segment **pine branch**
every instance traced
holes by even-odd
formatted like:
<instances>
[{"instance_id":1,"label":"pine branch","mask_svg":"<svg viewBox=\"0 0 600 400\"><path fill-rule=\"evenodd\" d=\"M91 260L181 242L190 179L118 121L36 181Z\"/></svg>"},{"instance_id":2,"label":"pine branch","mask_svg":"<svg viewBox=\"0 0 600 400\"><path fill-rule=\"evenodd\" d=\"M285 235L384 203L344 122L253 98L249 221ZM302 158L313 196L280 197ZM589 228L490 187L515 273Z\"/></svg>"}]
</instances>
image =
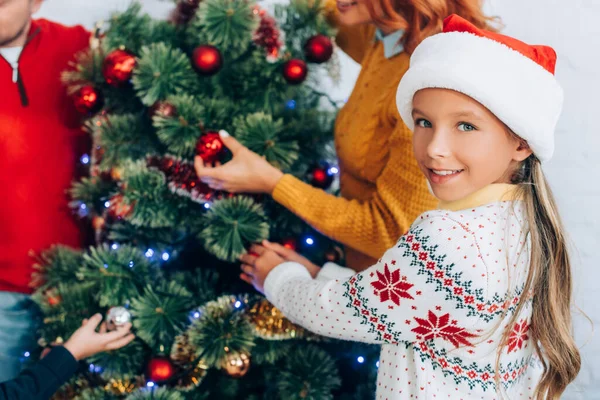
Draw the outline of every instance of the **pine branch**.
<instances>
[{"instance_id":1,"label":"pine branch","mask_svg":"<svg viewBox=\"0 0 600 400\"><path fill-rule=\"evenodd\" d=\"M164 100L168 97L182 93L191 88L195 83L197 78L191 66L189 59L181 50L167 46L165 43L155 43L148 46L142 46L139 60L133 76L133 84L143 104L150 106L159 100Z\"/></svg>"},{"instance_id":2,"label":"pine branch","mask_svg":"<svg viewBox=\"0 0 600 400\"><path fill-rule=\"evenodd\" d=\"M174 106L177 111L177 116L167 117L158 115L153 117L153 123L157 131L157 135L163 144L167 146L168 152L174 155L191 158L194 153L195 146L198 139L202 133L203 123L202 116L205 110L196 98L189 95L183 95L179 96L171 96L167 101Z\"/></svg>"},{"instance_id":3,"label":"pine branch","mask_svg":"<svg viewBox=\"0 0 600 400\"><path fill-rule=\"evenodd\" d=\"M283 130L283 121L279 120L273 121L272 116L262 112L258 112L244 117L239 117L235 119L233 125L235 130L235 134L239 141L253 151L261 155L265 156L266 160L279 169L289 169L292 164L298 159L298 154L299 146L297 142L292 140L286 140Z\"/></svg>"},{"instance_id":4,"label":"pine branch","mask_svg":"<svg viewBox=\"0 0 600 400\"><path fill-rule=\"evenodd\" d=\"M115 379L133 379L137 376L144 373L144 361L149 354L140 339L136 339L126 346L117 350L99 353L85 360L101 369L101 377L106 380Z\"/></svg>"},{"instance_id":5,"label":"pine branch","mask_svg":"<svg viewBox=\"0 0 600 400\"><path fill-rule=\"evenodd\" d=\"M139 249L125 245L120 246L117 251L112 249L107 245L96 248L90 248L89 253L84 255L84 264L79 270L77 274L78 279L94 284L95 288L93 292L101 307L110 306L122 306L129 300L139 295L140 291L152 269L156 268L142 253Z\"/></svg>"},{"instance_id":6,"label":"pine branch","mask_svg":"<svg viewBox=\"0 0 600 400\"><path fill-rule=\"evenodd\" d=\"M209 43L221 49L226 49L229 54L242 54L252 42L252 35L258 26L258 18L252 13L255 3L251 1L218 0L204 0L200 5L195 19L191 23L192 30L199 30L204 31Z\"/></svg>"},{"instance_id":7,"label":"pine branch","mask_svg":"<svg viewBox=\"0 0 600 400\"><path fill-rule=\"evenodd\" d=\"M188 321L189 313L195 302L189 291L175 281L161 284L156 290L151 284L146 286L143 294L131 300L131 311L134 318L133 322L138 337L143 340L151 347L156 349L167 348L177 334L181 333Z\"/></svg>"},{"instance_id":8,"label":"pine branch","mask_svg":"<svg viewBox=\"0 0 600 400\"><path fill-rule=\"evenodd\" d=\"M172 194L168 188L164 174L158 171L147 168L145 161L138 161L140 162L127 164L123 174L123 179L125 183L125 188L123 192L124 201L128 204L133 206L131 214L125 218L131 223L140 227L159 228L173 228L177 226L180 220L180 210L182 202L181 198Z\"/></svg>"},{"instance_id":9,"label":"pine branch","mask_svg":"<svg viewBox=\"0 0 600 400\"><path fill-rule=\"evenodd\" d=\"M196 355L202 355L203 362L210 367L220 368L222 362L229 353L249 353L254 344L253 328L243 313L235 308L234 304L236 300L230 296L222 296L216 300L207 303L198 310L200 317L191 326L188 331L190 343L196 348Z\"/></svg>"},{"instance_id":10,"label":"pine branch","mask_svg":"<svg viewBox=\"0 0 600 400\"><path fill-rule=\"evenodd\" d=\"M32 285L42 292L50 288L57 287L60 283L74 282L75 273L80 267L83 261L83 256L81 251L60 245L56 245L41 253L40 258L38 263L34 264L36 270L33 274Z\"/></svg>"},{"instance_id":11,"label":"pine branch","mask_svg":"<svg viewBox=\"0 0 600 400\"><path fill-rule=\"evenodd\" d=\"M199 235L206 249L220 259L232 262L237 260L239 256L245 252L245 248L250 244L260 242L268 237L269 227L263 209L250 198L246 197L235 197L230 199L226 199L215 202L207 213L206 226Z\"/></svg>"},{"instance_id":12,"label":"pine branch","mask_svg":"<svg viewBox=\"0 0 600 400\"><path fill-rule=\"evenodd\" d=\"M152 153L158 150L155 137L152 134L152 128L148 123L147 119L141 115L127 114L121 115L111 115L87 122L86 126L94 135L95 143L103 147L104 153L101 161L99 165L101 169L109 169L115 166L119 166L128 160L135 160L144 158L148 153Z\"/></svg>"},{"instance_id":13,"label":"pine branch","mask_svg":"<svg viewBox=\"0 0 600 400\"><path fill-rule=\"evenodd\" d=\"M107 31L104 39L108 48L113 49L123 47L132 52L137 54L141 48L146 42L152 31L152 19L146 14L141 14L142 5L135 0L124 13L118 14L113 14L110 20L110 29Z\"/></svg>"},{"instance_id":14,"label":"pine branch","mask_svg":"<svg viewBox=\"0 0 600 400\"><path fill-rule=\"evenodd\" d=\"M294 400L300 400L308 398L326 400L334 398L332 392L341 386L341 382L336 364L332 357L325 351L314 345L306 345L301 347L297 347L286 356L283 364L277 371L275 380L279 398Z\"/></svg>"},{"instance_id":15,"label":"pine branch","mask_svg":"<svg viewBox=\"0 0 600 400\"><path fill-rule=\"evenodd\" d=\"M185 400L184 394L169 388L163 387L156 389L148 389L144 388L137 391L128 396L125 400Z\"/></svg>"},{"instance_id":16,"label":"pine branch","mask_svg":"<svg viewBox=\"0 0 600 400\"><path fill-rule=\"evenodd\" d=\"M81 202L82 203L86 204L88 210L90 210L97 215L101 215L105 209L104 203L117 191L117 188L115 182L111 180L105 180L98 177L84 177L79 181L73 183L69 192L74 201L70 204L71 208L75 209L79 207Z\"/></svg>"}]
</instances>

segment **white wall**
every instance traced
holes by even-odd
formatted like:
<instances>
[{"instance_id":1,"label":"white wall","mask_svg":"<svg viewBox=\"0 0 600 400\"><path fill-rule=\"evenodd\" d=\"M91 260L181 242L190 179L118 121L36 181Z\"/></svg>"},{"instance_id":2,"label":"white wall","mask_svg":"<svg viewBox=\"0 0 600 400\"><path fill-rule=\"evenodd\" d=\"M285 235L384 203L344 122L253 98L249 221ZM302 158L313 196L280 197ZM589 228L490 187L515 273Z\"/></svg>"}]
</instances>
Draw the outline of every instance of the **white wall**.
<instances>
[{"instance_id":1,"label":"white wall","mask_svg":"<svg viewBox=\"0 0 600 400\"><path fill-rule=\"evenodd\" d=\"M559 55L557 76L565 90L565 106L557 132L555 157L545 168L555 191L565 223L577 251L574 255L575 275L575 297L577 305L591 317L596 327L600 326L600 307L596 304L600 299L597 295L600 279L600 258L595 252L600 244L600 137L597 118L600 114L600 74L598 68L600 58L600 0L487 0L486 6L490 14L500 16L505 24L505 32L527 42L552 45ZM68 24L82 24L91 28L96 20L108 18L111 11L124 9L129 4L129 0L45 0L39 15ZM583 346L584 367L575 385L571 385L565 399L600 399L600 372L600 340L592 335L589 322L580 316L576 316L575 324L578 343ZM351 92L359 67L341 53L342 75L341 84L328 90L333 97L342 100ZM173 5L169 0L142 0L146 10L156 17L164 16Z\"/></svg>"}]
</instances>

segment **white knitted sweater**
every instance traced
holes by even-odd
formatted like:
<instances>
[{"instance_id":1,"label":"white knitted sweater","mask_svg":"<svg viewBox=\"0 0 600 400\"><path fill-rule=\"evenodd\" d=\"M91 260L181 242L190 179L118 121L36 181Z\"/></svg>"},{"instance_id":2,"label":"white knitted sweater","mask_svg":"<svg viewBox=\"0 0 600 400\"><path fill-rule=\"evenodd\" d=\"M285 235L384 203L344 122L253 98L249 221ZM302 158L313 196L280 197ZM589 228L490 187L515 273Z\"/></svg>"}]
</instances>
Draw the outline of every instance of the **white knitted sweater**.
<instances>
[{"instance_id":1,"label":"white knitted sweater","mask_svg":"<svg viewBox=\"0 0 600 400\"><path fill-rule=\"evenodd\" d=\"M514 187L507 185L492 185L454 204L442 204L440 209L425 213L416 220L409 231L373 266L359 274L331 263L325 265L316 280L312 280L305 267L289 261L277 267L266 277L265 286L266 297L292 321L315 333L334 338L381 344L376 399L531 399L541 371L534 358L528 330L531 318L531 295L522 293L528 271L529 245L525 212L522 202L514 198ZM497 350L504 329L512 330L508 345L502 349L499 372L500 385L497 389L494 381ZM527 302L514 325L506 327L519 301Z\"/></svg>"}]
</instances>

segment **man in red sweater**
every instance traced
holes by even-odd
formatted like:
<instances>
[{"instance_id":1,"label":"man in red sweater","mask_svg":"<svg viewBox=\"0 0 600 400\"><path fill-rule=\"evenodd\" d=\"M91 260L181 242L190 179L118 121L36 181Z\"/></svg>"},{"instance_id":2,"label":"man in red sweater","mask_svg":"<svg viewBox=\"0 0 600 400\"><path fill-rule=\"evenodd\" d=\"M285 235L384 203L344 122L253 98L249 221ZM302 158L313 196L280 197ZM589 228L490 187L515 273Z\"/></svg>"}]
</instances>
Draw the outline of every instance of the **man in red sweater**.
<instances>
[{"instance_id":1,"label":"man in red sweater","mask_svg":"<svg viewBox=\"0 0 600 400\"><path fill-rule=\"evenodd\" d=\"M14 377L20 372L22 359L36 346L37 312L29 296L33 290L30 285L35 255L57 243L77 247L81 246L83 236L68 206L67 190L87 149L88 139L79 126L80 120L60 81L61 71L65 70L75 54L89 46L89 34L82 26L68 27L42 19L33 21L32 14L41 7L42 0L0 0L0 273L0 382Z\"/></svg>"}]
</instances>

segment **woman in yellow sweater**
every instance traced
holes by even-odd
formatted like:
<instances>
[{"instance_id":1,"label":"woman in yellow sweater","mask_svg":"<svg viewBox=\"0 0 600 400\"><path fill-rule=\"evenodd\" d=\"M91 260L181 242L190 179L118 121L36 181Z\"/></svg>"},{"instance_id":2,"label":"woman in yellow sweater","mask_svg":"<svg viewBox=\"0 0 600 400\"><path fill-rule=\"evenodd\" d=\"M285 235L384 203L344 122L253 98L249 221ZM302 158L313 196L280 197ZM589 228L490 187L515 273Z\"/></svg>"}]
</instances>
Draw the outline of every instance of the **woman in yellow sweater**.
<instances>
[{"instance_id":1,"label":"woman in yellow sweater","mask_svg":"<svg viewBox=\"0 0 600 400\"><path fill-rule=\"evenodd\" d=\"M341 49L362 66L356 85L347 102L337 116L335 127L335 146L339 160L341 197L336 197L282 172L246 148L222 131L223 140L233 153L233 159L223 166L215 167L205 166L198 156L195 161L198 176L211 187L231 192L266 193L325 235L345 245L347 266L357 271L361 271L374 263L408 228L413 220L421 213L436 206L436 201L431 195L412 155L411 133L400 119L395 102L396 89L409 64L410 53L426 37L441 31L443 19L450 14L457 13L480 28L487 28L487 19L480 10L480 0L328 0L327 9L338 27L336 42Z\"/></svg>"}]
</instances>

